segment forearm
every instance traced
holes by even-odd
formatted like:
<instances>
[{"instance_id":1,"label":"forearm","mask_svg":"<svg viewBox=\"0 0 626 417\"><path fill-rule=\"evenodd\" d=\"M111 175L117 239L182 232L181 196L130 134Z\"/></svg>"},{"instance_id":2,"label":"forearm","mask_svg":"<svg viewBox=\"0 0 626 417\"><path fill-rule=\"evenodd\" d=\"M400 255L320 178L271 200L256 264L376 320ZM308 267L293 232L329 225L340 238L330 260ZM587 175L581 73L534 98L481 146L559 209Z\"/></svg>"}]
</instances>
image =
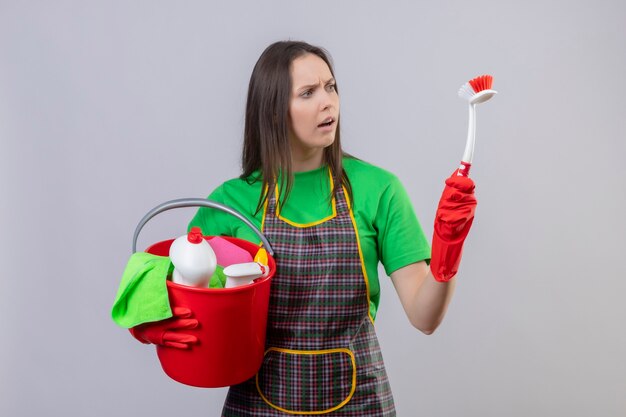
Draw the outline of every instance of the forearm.
<instances>
[{"instance_id":1,"label":"forearm","mask_svg":"<svg viewBox=\"0 0 626 417\"><path fill-rule=\"evenodd\" d=\"M454 278L446 282L437 282L429 268L428 273L421 285L414 295L414 299L411 303L411 311L407 313L413 326L427 334L431 334L440 324L444 317L455 290L456 282Z\"/></svg>"},{"instance_id":2,"label":"forearm","mask_svg":"<svg viewBox=\"0 0 626 417\"><path fill-rule=\"evenodd\" d=\"M442 321L455 289L456 279L445 282L439 282L435 280L429 267L425 262L419 262L400 269L391 274L391 278L410 323L425 334L432 334Z\"/></svg>"}]
</instances>

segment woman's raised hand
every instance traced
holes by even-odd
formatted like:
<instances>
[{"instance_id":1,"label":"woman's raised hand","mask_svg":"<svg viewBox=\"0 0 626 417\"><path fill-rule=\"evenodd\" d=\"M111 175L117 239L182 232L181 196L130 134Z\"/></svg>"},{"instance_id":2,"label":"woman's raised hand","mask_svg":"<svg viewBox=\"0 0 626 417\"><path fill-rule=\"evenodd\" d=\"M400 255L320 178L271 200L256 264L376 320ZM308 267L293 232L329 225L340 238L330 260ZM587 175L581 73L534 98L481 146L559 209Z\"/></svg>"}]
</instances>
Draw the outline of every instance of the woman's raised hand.
<instances>
[{"instance_id":1,"label":"woman's raised hand","mask_svg":"<svg viewBox=\"0 0 626 417\"><path fill-rule=\"evenodd\" d=\"M448 281L456 275L460 263L463 245L464 241L468 234L472 224L477 203L474 193L475 186L474 181L467 177L457 175L457 170L445 181L446 185L440 200L435 218L430 268L436 280L443 282Z\"/></svg>"}]
</instances>

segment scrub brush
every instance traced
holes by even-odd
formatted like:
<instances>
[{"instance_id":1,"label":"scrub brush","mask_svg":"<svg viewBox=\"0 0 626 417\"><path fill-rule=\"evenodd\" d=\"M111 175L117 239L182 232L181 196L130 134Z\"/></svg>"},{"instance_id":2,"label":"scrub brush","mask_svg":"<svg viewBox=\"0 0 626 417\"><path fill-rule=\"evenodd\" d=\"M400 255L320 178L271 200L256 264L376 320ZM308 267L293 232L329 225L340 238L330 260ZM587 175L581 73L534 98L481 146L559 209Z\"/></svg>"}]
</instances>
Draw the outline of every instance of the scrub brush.
<instances>
[{"instance_id":1,"label":"scrub brush","mask_svg":"<svg viewBox=\"0 0 626 417\"><path fill-rule=\"evenodd\" d=\"M475 106L488 100L498 92L491 89L494 78L490 75L481 75L462 85L458 92L459 97L466 99L469 103L469 122L466 146L460 166L457 172L458 176L468 177L471 164L473 159L476 129L476 111Z\"/></svg>"}]
</instances>

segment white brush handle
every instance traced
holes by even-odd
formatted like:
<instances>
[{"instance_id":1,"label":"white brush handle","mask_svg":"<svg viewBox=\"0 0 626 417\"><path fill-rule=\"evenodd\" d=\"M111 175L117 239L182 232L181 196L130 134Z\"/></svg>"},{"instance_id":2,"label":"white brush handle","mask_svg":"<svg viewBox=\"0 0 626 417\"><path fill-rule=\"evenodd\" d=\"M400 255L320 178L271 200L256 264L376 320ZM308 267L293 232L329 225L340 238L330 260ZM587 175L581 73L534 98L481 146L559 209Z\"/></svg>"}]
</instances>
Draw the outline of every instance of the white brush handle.
<instances>
[{"instance_id":1,"label":"white brush handle","mask_svg":"<svg viewBox=\"0 0 626 417\"><path fill-rule=\"evenodd\" d=\"M469 120L467 137L466 144L463 156L457 175L466 177L469 176L469 171L471 164L473 160L474 150L476 131L476 104L472 104L470 103L468 107L469 109Z\"/></svg>"}]
</instances>

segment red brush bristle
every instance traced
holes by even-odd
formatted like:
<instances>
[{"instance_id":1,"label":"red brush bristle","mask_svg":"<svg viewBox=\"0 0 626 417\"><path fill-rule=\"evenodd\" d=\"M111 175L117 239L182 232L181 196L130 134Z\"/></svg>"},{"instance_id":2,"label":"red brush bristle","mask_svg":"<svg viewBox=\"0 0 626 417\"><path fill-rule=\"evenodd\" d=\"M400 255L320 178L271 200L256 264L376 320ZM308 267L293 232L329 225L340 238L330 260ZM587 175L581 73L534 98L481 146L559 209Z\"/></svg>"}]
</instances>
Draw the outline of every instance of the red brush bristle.
<instances>
[{"instance_id":1,"label":"red brush bristle","mask_svg":"<svg viewBox=\"0 0 626 417\"><path fill-rule=\"evenodd\" d=\"M481 75L469 81L469 83L475 92L476 93L484 90L491 89L493 81L493 77L490 75Z\"/></svg>"}]
</instances>

